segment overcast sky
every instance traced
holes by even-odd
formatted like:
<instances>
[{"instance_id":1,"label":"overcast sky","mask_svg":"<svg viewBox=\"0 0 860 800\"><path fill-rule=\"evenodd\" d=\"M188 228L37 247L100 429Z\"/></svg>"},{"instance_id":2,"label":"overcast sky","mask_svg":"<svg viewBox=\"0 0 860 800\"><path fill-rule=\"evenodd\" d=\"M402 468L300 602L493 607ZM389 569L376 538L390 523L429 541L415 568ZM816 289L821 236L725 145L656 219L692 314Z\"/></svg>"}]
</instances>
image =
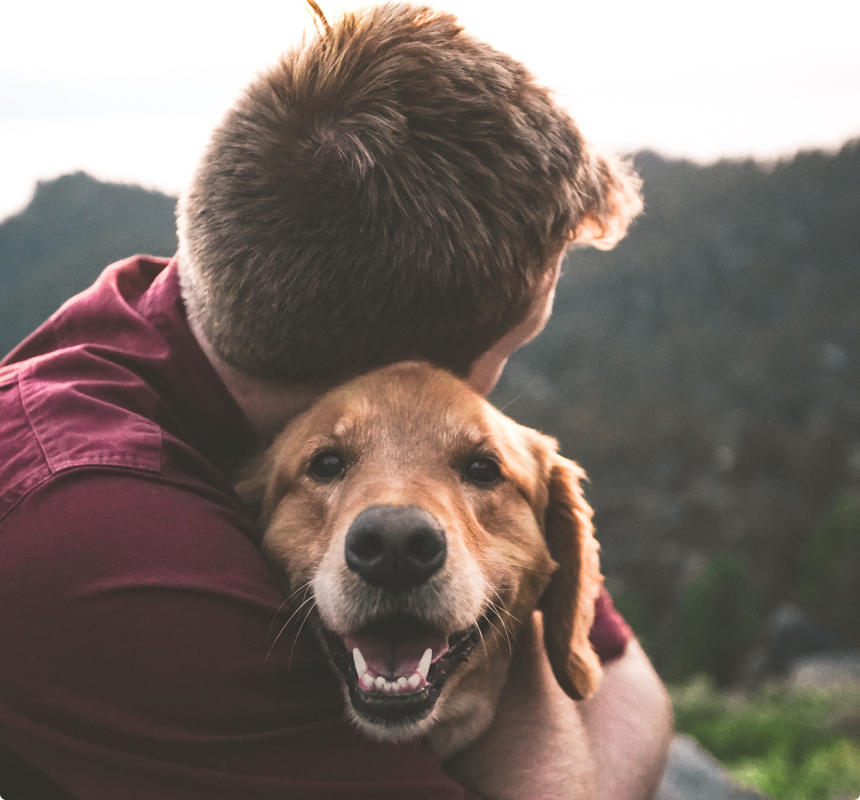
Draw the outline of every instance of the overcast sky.
<instances>
[{"instance_id":1,"label":"overcast sky","mask_svg":"<svg viewBox=\"0 0 860 800\"><path fill-rule=\"evenodd\" d=\"M860 0L781 0L721 0L717 3L686 0L521 0L450 0L434 5L457 13L468 29L519 58L562 97L588 137L619 152L649 147L665 154L711 161L723 156L773 158L811 147L834 148L860 133ZM36 181L81 168L102 179L133 182L175 193L185 184L210 130L240 88L294 39L310 19L301 0L248 0L223 4L160 0L132 4L106 0L33 0L6 5L0 38L0 219L26 205ZM319 0L330 17L349 2Z\"/></svg>"}]
</instances>

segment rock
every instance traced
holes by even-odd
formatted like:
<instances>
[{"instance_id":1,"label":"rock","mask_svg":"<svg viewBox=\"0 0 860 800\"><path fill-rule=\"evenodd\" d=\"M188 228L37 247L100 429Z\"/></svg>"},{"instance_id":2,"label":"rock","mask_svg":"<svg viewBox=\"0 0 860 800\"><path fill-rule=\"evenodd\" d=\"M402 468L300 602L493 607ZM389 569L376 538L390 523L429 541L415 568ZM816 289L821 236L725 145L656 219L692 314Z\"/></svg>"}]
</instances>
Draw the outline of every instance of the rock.
<instances>
[{"instance_id":1,"label":"rock","mask_svg":"<svg viewBox=\"0 0 860 800\"><path fill-rule=\"evenodd\" d=\"M688 736L676 735L671 746L666 772L654 800L768 800L765 796L737 785L722 765Z\"/></svg>"},{"instance_id":2,"label":"rock","mask_svg":"<svg viewBox=\"0 0 860 800\"><path fill-rule=\"evenodd\" d=\"M829 689L845 686L860 686L860 650L837 650L803 657L793 661L787 676L787 683L792 689Z\"/></svg>"},{"instance_id":3,"label":"rock","mask_svg":"<svg viewBox=\"0 0 860 800\"><path fill-rule=\"evenodd\" d=\"M786 677L792 670L795 664L808 658L839 649L843 646L843 642L793 603L783 603L774 611L765 627L764 635L748 656L740 672L740 684L748 689L756 686L769 677Z\"/></svg>"}]
</instances>

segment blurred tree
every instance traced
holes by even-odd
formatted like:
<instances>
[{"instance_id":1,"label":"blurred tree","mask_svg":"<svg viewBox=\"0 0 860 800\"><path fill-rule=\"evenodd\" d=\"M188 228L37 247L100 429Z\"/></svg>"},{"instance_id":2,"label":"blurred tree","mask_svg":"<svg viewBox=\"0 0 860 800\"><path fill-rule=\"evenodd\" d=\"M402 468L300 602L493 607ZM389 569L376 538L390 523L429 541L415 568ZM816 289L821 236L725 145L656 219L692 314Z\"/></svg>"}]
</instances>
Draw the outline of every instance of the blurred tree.
<instances>
[{"instance_id":1,"label":"blurred tree","mask_svg":"<svg viewBox=\"0 0 860 800\"><path fill-rule=\"evenodd\" d=\"M727 686L736 676L741 660L759 629L761 620L759 602L747 565L741 557L725 553L716 557L700 576L680 593L678 611L678 629L675 648L674 678L685 679L697 674L704 674L712 678L718 686Z\"/></svg>"},{"instance_id":2,"label":"blurred tree","mask_svg":"<svg viewBox=\"0 0 860 800\"><path fill-rule=\"evenodd\" d=\"M801 552L800 577L800 597L804 604L833 629L848 640L860 640L860 495L846 491L838 495L817 527L813 530Z\"/></svg>"}]
</instances>

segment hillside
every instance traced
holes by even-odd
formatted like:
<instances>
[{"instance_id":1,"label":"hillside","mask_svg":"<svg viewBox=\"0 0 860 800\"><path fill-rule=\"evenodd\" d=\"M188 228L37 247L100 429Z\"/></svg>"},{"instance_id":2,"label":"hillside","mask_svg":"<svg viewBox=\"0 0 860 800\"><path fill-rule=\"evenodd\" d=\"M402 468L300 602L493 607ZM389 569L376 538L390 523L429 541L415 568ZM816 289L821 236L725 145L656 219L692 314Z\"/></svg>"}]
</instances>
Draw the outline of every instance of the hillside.
<instances>
[{"instance_id":1,"label":"hillside","mask_svg":"<svg viewBox=\"0 0 860 800\"><path fill-rule=\"evenodd\" d=\"M609 585L665 674L679 676L703 668L725 683L738 678L774 607L788 599L801 604L842 643L860 645L860 374L860 141L832 154L810 151L780 163L724 162L705 167L641 152L635 159L645 181L646 212L625 241L609 254L579 249L570 255L559 289L555 314L545 334L514 357L493 399L512 416L559 437L563 452L587 467ZM101 184L80 173L40 185L29 208L0 226L0 351L6 351L69 296L89 284L105 264L138 251L167 256L175 251L172 198L133 187Z\"/></svg>"},{"instance_id":2,"label":"hillside","mask_svg":"<svg viewBox=\"0 0 860 800\"><path fill-rule=\"evenodd\" d=\"M726 600L737 603L733 655L718 671L724 680L735 678L746 646L757 636L768 613L780 600L802 601L842 638L860 645L860 515L847 519L845 534L829 530L826 516L836 503L852 510L851 491L860 487L860 141L831 156L813 151L775 165L724 162L706 168L642 153L635 160L644 179L646 211L627 239L612 253L573 252L559 288L556 312L545 334L514 357L494 399L517 418L558 435L564 451L587 467L609 581L641 625L663 670L683 669L686 637L682 606L707 582L723 580ZM810 554L824 537L835 541L814 566ZM730 554L732 568L719 580L716 554ZM723 608L713 622L726 624L732 609Z\"/></svg>"},{"instance_id":3,"label":"hillside","mask_svg":"<svg viewBox=\"0 0 860 800\"><path fill-rule=\"evenodd\" d=\"M90 285L105 266L121 258L137 253L170 256L177 250L174 223L175 198L134 186L102 183L81 172L37 185L33 199L26 209L0 223L0 355L5 354L71 296Z\"/></svg>"}]
</instances>

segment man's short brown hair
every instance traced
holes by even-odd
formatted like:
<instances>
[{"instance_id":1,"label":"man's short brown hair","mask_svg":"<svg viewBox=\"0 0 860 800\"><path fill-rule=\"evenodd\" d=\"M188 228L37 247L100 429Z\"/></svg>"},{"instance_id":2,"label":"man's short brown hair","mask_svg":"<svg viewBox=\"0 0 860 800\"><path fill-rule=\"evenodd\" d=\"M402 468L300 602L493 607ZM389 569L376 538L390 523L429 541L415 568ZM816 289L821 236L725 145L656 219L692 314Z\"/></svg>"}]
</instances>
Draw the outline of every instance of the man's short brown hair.
<instances>
[{"instance_id":1,"label":"man's short brown hair","mask_svg":"<svg viewBox=\"0 0 860 800\"><path fill-rule=\"evenodd\" d=\"M190 316L226 362L252 375L282 382L340 378L401 359L422 358L463 375L480 354L523 319L549 266L568 242L580 240L611 247L641 207L637 179L619 162L592 154L573 122L519 62L466 34L453 16L421 6L386 4L347 14L300 43L250 85L215 132L179 208L180 274Z\"/></svg>"}]
</instances>

